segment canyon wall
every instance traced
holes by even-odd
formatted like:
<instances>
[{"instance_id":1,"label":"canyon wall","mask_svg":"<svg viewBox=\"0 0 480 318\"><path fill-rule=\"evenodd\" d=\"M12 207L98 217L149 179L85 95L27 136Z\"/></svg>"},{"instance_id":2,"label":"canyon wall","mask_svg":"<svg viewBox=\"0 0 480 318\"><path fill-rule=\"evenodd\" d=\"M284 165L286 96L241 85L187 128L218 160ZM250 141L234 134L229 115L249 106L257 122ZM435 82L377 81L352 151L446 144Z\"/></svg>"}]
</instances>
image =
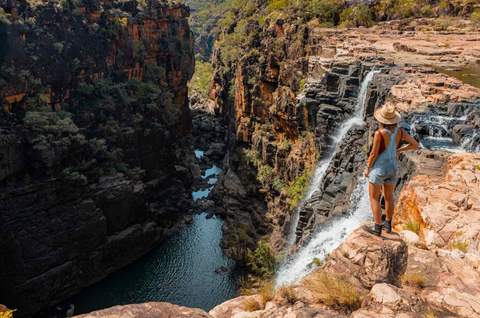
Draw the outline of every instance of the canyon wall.
<instances>
[{"instance_id":1,"label":"canyon wall","mask_svg":"<svg viewBox=\"0 0 480 318\"><path fill-rule=\"evenodd\" d=\"M189 8L164 1L108 1L46 2L2 1L1 5L0 34L2 38L0 61L0 104L3 110L0 115L0 187L0 300L11 308L18 308L18 316L25 316L65 299L146 253L160 240L177 229L190 208L193 154L190 139L191 124L187 85L194 68L192 36L188 24Z\"/></svg>"},{"instance_id":2,"label":"canyon wall","mask_svg":"<svg viewBox=\"0 0 480 318\"><path fill-rule=\"evenodd\" d=\"M249 26L246 46L250 48L236 63L225 64L228 49L219 44L214 51L213 60L215 67L214 80L210 94L228 127L227 143L229 151L224 163L227 178L236 180L236 189L220 183L215 190L219 203L224 209L228 227L224 240L226 245L253 249L259 237L274 231L276 240L273 244L279 250L283 245L282 237L287 229L288 217L299 197L292 185L307 182L318 155L315 138L315 120L305 107L298 104L296 96L300 88L303 77L308 68L308 62L305 58L307 28L299 23L282 25L276 24L266 31L256 25ZM289 202L287 193L290 185L292 194L298 197Z\"/></svg>"},{"instance_id":3,"label":"canyon wall","mask_svg":"<svg viewBox=\"0 0 480 318\"><path fill-rule=\"evenodd\" d=\"M236 60L232 58L228 34L219 37L213 56L215 69L210 97L217 106L217 111L227 123L229 152L225 162L228 177L233 176L243 191L237 191L224 187L217 187L219 205L223 205L228 223L232 225L225 233L224 243L228 246L241 246L247 242L246 248L253 248L257 239L267 233L272 247L278 252L283 249L290 234L297 207L301 204L318 162L333 153L332 142L340 123L351 116L355 111L361 82L375 63L373 59L331 59L336 49L322 43L329 34L319 34L317 22L300 19L270 19L263 26L239 15L235 32L244 32L242 55ZM356 183L353 174L363 157L356 156L359 152L365 156L366 150L360 146L367 139L364 129L352 136L360 147L343 148L338 165L330 169L328 179L333 193L330 210L337 205L336 214L344 213L349 196ZM236 29L243 25L242 18L248 21L241 31ZM303 215L301 223L307 222L308 215ZM323 56L328 57L321 61L314 57ZM302 236L303 229L297 233L298 239ZM235 227L237 223L242 223L242 227Z\"/></svg>"}]
</instances>

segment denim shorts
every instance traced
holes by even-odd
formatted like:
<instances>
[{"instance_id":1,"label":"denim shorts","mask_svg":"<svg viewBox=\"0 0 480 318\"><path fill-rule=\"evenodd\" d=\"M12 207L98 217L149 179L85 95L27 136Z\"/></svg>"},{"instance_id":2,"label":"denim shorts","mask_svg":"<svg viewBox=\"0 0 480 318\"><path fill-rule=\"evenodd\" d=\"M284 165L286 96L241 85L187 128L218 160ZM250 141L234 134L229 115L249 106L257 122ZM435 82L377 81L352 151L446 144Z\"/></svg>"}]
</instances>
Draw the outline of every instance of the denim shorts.
<instances>
[{"instance_id":1,"label":"denim shorts","mask_svg":"<svg viewBox=\"0 0 480 318\"><path fill-rule=\"evenodd\" d=\"M396 184L398 180L397 174L385 175L380 175L374 168L369 174L369 175L368 179L370 183L383 185L384 184Z\"/></svg>"}]
</instances>

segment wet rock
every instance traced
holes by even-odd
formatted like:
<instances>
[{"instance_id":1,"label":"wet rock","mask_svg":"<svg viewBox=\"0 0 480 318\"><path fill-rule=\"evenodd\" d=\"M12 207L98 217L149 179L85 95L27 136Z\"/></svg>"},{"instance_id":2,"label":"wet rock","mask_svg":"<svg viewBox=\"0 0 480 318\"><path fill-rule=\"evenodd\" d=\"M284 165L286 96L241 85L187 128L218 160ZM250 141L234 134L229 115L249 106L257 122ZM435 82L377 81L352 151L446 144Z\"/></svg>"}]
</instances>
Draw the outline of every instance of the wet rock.
<instances>
[{"instance_id":1,"label":"wet rock","mask_svg":"<svg viewBox=\"0 0 480 318\"><path fill-rule=\"evenodd\" d=\"M216 269L215 268L215 273L219 274L224 273L226 273L228 270L228 268L224 266L222 266L220 267Z\"/></svg>"}]
</instances>

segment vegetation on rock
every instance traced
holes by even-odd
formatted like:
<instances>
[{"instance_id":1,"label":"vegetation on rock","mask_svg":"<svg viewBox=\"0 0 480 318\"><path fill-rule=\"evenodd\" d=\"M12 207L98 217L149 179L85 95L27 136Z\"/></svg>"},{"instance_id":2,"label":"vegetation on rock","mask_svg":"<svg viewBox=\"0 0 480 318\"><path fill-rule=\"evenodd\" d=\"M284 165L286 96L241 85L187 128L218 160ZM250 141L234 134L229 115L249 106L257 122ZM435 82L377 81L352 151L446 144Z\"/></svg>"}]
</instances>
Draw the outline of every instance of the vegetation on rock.
<instances>
[{"instance_id":1,"label":"vegetation on rock","mask_svg":"<svg viewBox=\"0 0 480 318\"><path fill-rule=\"evenodd\" d=\"M269 244L265 241L260 240L257 244L255 251L248 250L246 257L246 263L248 267L254 274L263 279L268 279L274 276L277 265L277 261L275 255L272 250Z\"/></svg>"},{"instance_id":2,"label":"vegetation on rock","mask_svg":"<svg viewBox=\"0 0 480 318\"><path fill-rule=\"evenodd\" d=\"M418 272L408 272L403 274L401 278L401 280L402 284L410 286L422 288L425 287L425 286L427 279L424 273Z\"/></svg>"},{"instance_id":3,"label":"vegetation on rock","mask_svg":"<svg viewBox=\"0 0 480 318\"><path fill-rule=\"evenodd\" d=\"M289 199L289 204L292 209L296 207L302 199L309 184L311 176L311 170L305 170L303 173L293 180L293 182L288 186L287 191Z\"/></svg>"},{"instance_id":4,"label":"vegetation on rock","mask_svg":"<svg viewBox=\"0 0 480 318\"><path fill-rule=\"evenodd\" d=\"M200 61L202 60L197 60L195 66L195 71L190 82L189 86L192 91L197 93L204 98L208 98L209 91L213 76L213 68L211 63L205 62Z\"/></svg>"},{"instance_id":5,"label":"vegetation on rock","mask_svg":"<svg viewBox=\"0 0 480 318\"><path fill-rule=\"evenodd\" d=\"M360 308L365 295L353 285L343 278L328 274L322 271L317 271L307 277L304 284L312 293L315 298L320 302L336 309L344 310L350 312Z\"/></svg>"}]
</instances>

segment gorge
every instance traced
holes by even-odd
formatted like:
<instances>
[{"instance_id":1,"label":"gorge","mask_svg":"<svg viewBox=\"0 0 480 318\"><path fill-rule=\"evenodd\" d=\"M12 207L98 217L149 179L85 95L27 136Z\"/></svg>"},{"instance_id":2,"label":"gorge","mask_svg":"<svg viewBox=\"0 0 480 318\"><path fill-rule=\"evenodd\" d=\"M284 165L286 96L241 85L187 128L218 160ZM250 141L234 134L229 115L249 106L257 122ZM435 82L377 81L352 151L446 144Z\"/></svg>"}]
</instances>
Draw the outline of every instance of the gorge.
<instances>
[{"instance_id":1,"label":"gorge","mask_svg":"<svg viewBox=\"0 0 480 318\"><path fill-rule=\"evenodd\" d=\"M14 316L62 317L74 315L89 317L480 317L480 200L480 77L477 72L480 61L480 8L475 1L309 1L184 1L192 8L174 1L18 1L0 1L0 91L1 119L0 302L16 310ZM371 219L366 181L362 174L374 129L373 111L387 102L393 103L405 118L401 125L421 143L422 150L401 156L401 175L396 191L395 235L377 239L360 228Z\"/></svg>"}]
</instances>

